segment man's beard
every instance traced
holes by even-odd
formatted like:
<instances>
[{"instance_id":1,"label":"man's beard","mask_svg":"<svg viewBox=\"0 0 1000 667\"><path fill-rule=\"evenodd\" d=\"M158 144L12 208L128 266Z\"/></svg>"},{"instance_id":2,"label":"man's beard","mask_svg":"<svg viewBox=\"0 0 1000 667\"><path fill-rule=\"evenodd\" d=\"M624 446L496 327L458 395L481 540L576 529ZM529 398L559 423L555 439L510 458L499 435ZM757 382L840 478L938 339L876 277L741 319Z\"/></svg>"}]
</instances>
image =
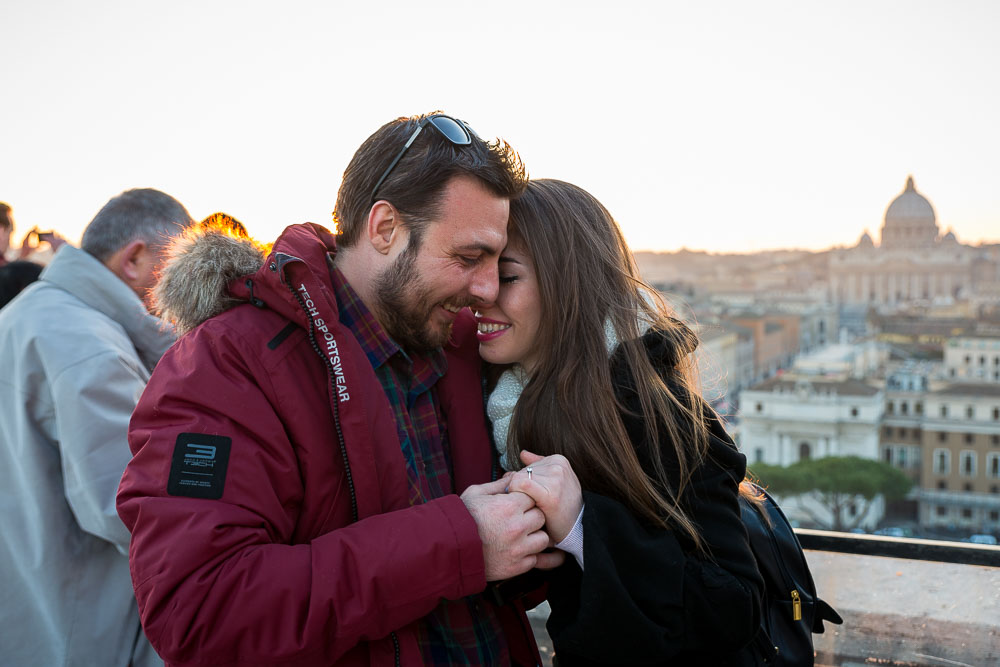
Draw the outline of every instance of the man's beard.
<instances>
[{"instance_id":1,"label":"man's beard","mask_svg":"<svg viewBox=\"0 0 1000 667\"><path fill-rule=\"evenodd\" d=\"M430 352L444 345L451 333L451 324L443 331L437 331L430 326L433 311L437 306L416 268L416 260L419 248L411 241L408 246L389 268L376 278L374 287L379 321L393 340L407 352L421 354Z\"/></svg>"}]
</instances>

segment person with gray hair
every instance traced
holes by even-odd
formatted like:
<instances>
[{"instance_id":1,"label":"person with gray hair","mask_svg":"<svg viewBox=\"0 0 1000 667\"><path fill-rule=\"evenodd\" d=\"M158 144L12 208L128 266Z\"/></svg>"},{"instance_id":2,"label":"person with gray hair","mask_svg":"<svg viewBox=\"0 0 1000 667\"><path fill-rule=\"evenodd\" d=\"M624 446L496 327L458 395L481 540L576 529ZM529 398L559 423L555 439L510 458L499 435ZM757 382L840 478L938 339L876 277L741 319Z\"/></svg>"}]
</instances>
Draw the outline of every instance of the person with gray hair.
<instances>
[{"instance_id":1,"label":"person with gray hair","mask_svg":"<svg viewBox=\"0 0 1000 667\"><path fill-rule=\"evenodd\" d=\"M84 231L81 250L64 244L41 276L0 311L0 428L0 572L5 598L0 610L0 627L4 627L4 662L8 664L142 666L163 664L142 634L130 577L127 553L130 536L114 509L118 482L130 457L127 433L130 416L157 361L175 339L171 330L147 310L148 295L165 255L165 243L194 222L184 207L172 197L153 189L131 189L109 200Z\"/></svg>"}]
</instances>

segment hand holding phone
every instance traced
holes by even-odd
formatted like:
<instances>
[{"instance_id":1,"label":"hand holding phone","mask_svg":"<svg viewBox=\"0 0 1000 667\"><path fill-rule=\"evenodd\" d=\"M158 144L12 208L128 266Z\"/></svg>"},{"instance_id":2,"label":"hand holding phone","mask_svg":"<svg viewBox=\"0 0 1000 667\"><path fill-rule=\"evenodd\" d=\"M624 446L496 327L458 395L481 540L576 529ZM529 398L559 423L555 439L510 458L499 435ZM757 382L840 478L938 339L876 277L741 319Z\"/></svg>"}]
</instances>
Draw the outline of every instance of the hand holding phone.
<instances>
[{"instance_id":1,"label":"hand holding phone","mask_svg":"<svg viewBox=\"0 0 1000 667\"><path fill-rule=\"evenodd\" d=\"M41 231L36 227L29 231L22 245L22 254L25 252L31 252L37 249L39 245L44 242L49 244L53 250L57 249L66 242L53 230Z\"/></svg>"}]
</instances>

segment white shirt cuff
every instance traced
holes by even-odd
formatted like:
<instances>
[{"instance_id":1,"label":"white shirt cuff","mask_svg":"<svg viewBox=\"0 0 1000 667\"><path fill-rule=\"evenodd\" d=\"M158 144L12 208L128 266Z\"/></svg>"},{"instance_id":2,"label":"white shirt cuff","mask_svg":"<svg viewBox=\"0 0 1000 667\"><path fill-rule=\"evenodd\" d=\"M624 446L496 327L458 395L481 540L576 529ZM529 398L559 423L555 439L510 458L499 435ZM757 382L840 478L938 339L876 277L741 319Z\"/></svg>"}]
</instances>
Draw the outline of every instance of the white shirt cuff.
<instances>
[{"instance_id":1,"label":"white shirt cuff","mask_svg":"<svg viewBox=\"0 0 1000 667\"><path fill-rule=\"evenodd\" d=\"M582 521L585 505L581 509L579 514L569 534L562 540L555 545L555 547L572 555L582 571L584 568L584 558L583 554L584 536Z\"/></svg>"}]
</instances>

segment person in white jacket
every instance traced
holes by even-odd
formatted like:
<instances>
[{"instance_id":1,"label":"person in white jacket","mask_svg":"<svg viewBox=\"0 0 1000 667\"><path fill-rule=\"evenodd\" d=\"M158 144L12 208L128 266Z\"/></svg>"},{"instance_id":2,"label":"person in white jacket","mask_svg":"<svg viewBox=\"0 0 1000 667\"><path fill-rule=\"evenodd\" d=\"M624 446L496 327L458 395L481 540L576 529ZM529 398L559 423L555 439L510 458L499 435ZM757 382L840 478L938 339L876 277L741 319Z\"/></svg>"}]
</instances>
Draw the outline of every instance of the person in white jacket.
<instances>
[{"instance_id":1,"label":"person in white jacket","mask_svg":"<svg viewBox=\"0 0 1000 667\"><path fill-rule=\"evenodd\" d=\"M130 535L116 513L115 500L118 483L130 456L126 435L130 416L156 362L173 341L172 331L148 312L144 301L153 283L168 239L193 223L186 209L172 197L153 189L134 189L110 199L85 230L80 249L63 245L39 279L0 311L0 636L0 663L14 665L63 665L140 666L162 664L142 634L126 557Z\"/></svg>"}]
</instances>

